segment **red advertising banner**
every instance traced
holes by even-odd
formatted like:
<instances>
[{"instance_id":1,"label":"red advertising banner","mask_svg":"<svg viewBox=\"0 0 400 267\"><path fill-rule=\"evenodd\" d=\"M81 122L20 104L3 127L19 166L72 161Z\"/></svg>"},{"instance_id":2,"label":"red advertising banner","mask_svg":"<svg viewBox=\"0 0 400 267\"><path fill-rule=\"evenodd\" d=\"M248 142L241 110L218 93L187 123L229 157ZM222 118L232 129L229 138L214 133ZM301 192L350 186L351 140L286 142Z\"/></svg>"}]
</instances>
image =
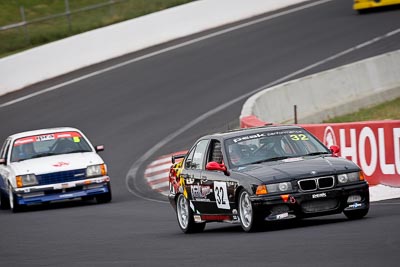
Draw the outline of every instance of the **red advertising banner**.
<instances>
[{"instance_id":1,"label":"red advertising banner","mask_svg":"<svg viewBox=\"0 0 400 267\"><path fill-rule=\"evenodd\" d=\"M300 125L309 131L322 141L327 146L336 145L340 147L340 151L339 156L349 159L359 165L364 172L367 180L372 185L382 184L391 186L400 187L400 121L390 120L392 121L373 121L344 123L322 124L302 124ZM266 124L252 116L247 119L243 118L241 121L241 127L261 126Z\"/></svg>"}]
</instances>

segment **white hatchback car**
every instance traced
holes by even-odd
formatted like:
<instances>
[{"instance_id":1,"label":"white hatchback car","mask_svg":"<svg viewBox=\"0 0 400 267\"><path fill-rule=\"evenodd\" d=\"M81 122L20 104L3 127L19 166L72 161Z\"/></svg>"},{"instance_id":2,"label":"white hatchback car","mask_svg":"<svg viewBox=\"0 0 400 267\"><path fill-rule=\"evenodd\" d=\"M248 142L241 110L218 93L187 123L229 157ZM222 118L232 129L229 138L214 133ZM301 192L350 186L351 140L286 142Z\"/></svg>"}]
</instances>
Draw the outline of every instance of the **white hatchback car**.
<instances>
[{"instance_id":1,"label":"white hatchback car","mask_svg":"<svg viewBox=\"0 0 400 267\"><path fill-rule=\"evenodd\" d=\"M15 213L27 205L68 199L80 198L85 199L96 198L98 203L111 202L111 193L110 178L107 172L107 166L97 152L104 150L104 146L93 146L81 131L74 128L64 127L58 128L46 129L24 132L9 136L5 141L0 152L0 208L5 209L10 208Z\"/></svg>"}]
</instances>

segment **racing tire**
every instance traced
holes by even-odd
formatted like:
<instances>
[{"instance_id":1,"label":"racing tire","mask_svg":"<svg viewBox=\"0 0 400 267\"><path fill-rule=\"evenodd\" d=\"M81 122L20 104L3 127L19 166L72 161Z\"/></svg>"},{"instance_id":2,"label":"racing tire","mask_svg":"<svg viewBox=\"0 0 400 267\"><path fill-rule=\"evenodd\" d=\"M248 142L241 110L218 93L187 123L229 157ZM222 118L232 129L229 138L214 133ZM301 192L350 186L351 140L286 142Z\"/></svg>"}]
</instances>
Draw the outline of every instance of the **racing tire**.
<instances>
[{"instance_id":1,"label":"racing tire","mask_svg":"<svg viewBox=\"0 0 400 267\"><path fill-rule=\"evenodd\" d=\"M351 220L355 220L360 219L367 215L369 208L360 210L347 211L343 211L344 215L349 219Z\"/></svg>"},{"instance_id":2,"label":"racing tire","mask_svg":"<svg viewBox=\"0 0 400 267\"><path fill-rule=\"evenodd\" d=\"M199 223L194 222L193 212L190 207L189 202L184 196L183 194L179 194L179 195L176 201L176 210L177 218L179 226L183 232L187 234L190 233L198 233L203 231L205 227L206 223L205 222Z\"/></svg>"},{"instance_id":3,"label":"racing tire","mask_svg":"<svg viewBox=\"0 0 400 267\"><path fill-rule=\"evenodd\" d=\"M246 232L254 232L260 230L262 222L258 215L257 215L255 210L251 202L249 197L249 193L245 190L242 190L239 195L238 205L238 209L241 227Z\"/></svg>"},{"instance_id":4,"label":"racing tire","mask_svg":"<svg viewBox=\"0 0 400 267\"><path fill-rule=\"evenodd\" d=\"M0 209L6 210L4 209L10 209L10 203L8 198L5 193L0 190Z\"/></svg>"},{"instance_id":5,"label":"racing tire","mask_svg":"<svg viewBox=\"0 0 400 267\"><path fill-rule=\"evenodd\" d=\"M112 198L112 196L111 192L109 192L95 196L96 201L98 204L102 204L111 202Z\"/></svg>"},{"instance_id":6,"label":"racing tire","mask_svg":"<svg viewBox=\"0 0 400 267\"><path fill-rule=\"evenodd\" d=\"M94 199L94 197L92 196L85 196L80 199L83 201L90 201Z\"/></svg>"},{"instance_id":7,"label":"racing tire","mask_svg":"<svg viewBox=\"0 0 400 267\"><path fill-rule=\"evenodd\" d=\"M9 205L12 212L15 213L19 212L23 210L23 206L18 203L18 200L16 195L13 191L11 186L9 186Z\"/></svg>"},{"instance_id":8,"label":"racing tire","mask_svg":"<svg viewBox=\"0 0 400 267\"><path fill-rule=\"evenodd\" d=\"M111 202L112 198L112 196L111 187L109 183L107 184L108 192L106 193L100 194L95 196L96 202L99 204L107 203Z\"/></svg>"}]
</instances>

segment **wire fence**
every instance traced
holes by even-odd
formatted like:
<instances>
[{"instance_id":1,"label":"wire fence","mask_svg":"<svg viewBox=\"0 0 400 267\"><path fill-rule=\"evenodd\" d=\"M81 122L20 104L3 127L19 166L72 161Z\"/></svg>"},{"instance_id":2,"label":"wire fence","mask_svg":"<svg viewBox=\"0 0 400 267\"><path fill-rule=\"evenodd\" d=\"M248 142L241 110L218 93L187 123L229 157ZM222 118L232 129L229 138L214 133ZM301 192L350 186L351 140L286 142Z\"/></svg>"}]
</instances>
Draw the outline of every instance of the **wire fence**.
<instances>
[{"instance_id":1,"label":"wire fence","mask_svg":"<svg viewBox=\"0 0 400 267\"><path fill-rule=\"evenodd\" d=\"M70 8L70 0L64 0L64 11L59 13L30 19L26 18L28 13L23 6L19 6L19 11L20 21L9 25L0 26L0 57L8 55L29 48L93 29L121 21L132 18L170 7L193 1L194 0L104 0L99 3L73 9Z\"/></svg>"},{"instance_id":2,"label":"wire fence","mask_svg":"<svg viewBox=\"0 0 400 267\"><path fill-rule=\"evenodd\" d=\"M70 5L69 0L64 0L65 6L65 12L51 15L30 20L26 20L26 15L24 6L20 6L20 10L21 20L20 22L3 26L0 26L0 31L4 31L19 28L23 28L23 32L24 38L27 43L31 43L28 26L37 23L42 23L47 21L57 19L55 18L65 17L67 26L70 33L72 33L72 15L87 11L99 9L100 8L109 7L110 13L112 16L113 9L113 5L118 4L128 0L109 0L106 2L88 6L74 10L70 10Z\"/></svg>"}]
</instances>

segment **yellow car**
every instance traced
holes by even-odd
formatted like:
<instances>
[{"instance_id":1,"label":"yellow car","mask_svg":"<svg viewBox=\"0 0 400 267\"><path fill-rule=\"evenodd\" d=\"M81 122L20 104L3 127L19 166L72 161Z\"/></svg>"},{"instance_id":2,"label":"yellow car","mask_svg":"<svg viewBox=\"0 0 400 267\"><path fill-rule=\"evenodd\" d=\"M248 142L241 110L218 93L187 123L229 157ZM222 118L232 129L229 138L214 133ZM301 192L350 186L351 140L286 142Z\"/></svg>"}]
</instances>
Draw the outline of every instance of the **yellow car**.
<instances>
[{"instance_id":1,"label":"yellow car","mask_svg":"<svg viewBox=\"0 0 400 267\"><path fill-rule=\"evenodd\" d=\"M361 12L367 9L373 8L386 6L391 5L400 4L400 0L354 0L354 2L353 9L358 11Z\"/></svg>"}]
</instances>

